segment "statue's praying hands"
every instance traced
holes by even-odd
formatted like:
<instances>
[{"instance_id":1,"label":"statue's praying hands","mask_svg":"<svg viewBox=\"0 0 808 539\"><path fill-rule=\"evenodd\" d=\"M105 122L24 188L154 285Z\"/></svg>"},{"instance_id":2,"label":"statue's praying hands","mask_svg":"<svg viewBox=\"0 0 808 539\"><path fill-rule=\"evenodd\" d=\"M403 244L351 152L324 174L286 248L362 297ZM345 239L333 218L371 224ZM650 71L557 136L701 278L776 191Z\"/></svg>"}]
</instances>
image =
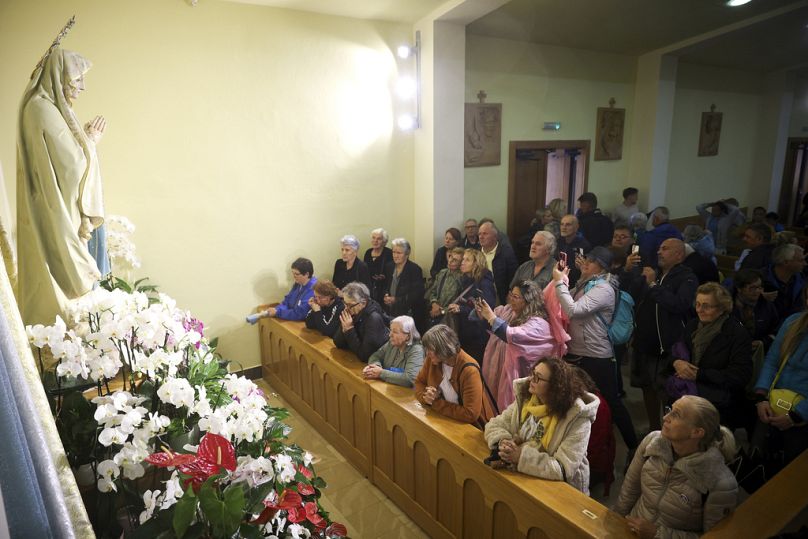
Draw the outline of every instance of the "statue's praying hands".
<instances>
[{"instance_id":1,"label":"statue's praying hands","mask_svg":"<svg viewBox=\"0 0 808 539\"><path fill-rule=\"evenodd\" d=\"M93 120L85 124L84 129L87 136L94 144L98 144L104 133L106 126L106 119L102 116L96 116Z\"/></svg>"}]
</instances>

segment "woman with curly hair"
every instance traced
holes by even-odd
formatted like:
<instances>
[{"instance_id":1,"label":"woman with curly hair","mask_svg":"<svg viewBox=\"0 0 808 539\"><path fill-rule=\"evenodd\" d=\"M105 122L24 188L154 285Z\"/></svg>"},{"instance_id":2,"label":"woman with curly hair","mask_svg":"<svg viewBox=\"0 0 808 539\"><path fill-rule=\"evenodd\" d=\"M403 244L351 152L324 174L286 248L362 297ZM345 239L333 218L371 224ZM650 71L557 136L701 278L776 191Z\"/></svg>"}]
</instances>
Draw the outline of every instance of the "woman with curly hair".
<instances>
[{"instance_id":1,"label":"woman with curly hair","mask_svg":"<svg viewBox=\"0 0 808 539\"><path fill-rule=\"evenodd\" d=\"M514 401L513 381L530 375L536 360L551 354L556 344L547 321L547 314L544 307L542 291L535 282L526 280L513 287L508 296L508 305L499 306L492 310L488 303L481 299L476 305L476 316L486 321L490 328L491 333L484 353L483 368L483 375L497 402L499 409L503 410Z\"/></svg>"},{"instance_id":2,"label":"woman with curly hair","mask_svg":"<svg viewBox=\"0 0 808 539\"><path fill-rule=\"evenodd\" d=\"M564 481L585 494L589 493L589 463L586 455L592 425L597 413L599 399L587 391L575 368L558 357L539 359L530 377L515 380L513 384L516 399L504 412L487 423L485 429L485 440L493 452L489 460L494 467L507 467L526 474L550 480Z\"/></svg>"}]
</instances>

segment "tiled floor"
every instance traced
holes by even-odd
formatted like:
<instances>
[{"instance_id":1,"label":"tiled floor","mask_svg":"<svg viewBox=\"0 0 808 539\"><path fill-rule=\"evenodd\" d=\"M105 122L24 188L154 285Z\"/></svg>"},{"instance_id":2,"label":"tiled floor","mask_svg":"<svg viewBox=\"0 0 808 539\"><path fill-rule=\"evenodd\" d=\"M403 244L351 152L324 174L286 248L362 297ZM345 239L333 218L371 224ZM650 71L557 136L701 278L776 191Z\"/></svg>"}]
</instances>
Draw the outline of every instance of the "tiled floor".
<instances>
[{"instance_id":1,"label":"tiled floor","mask_svg":"<svg viewBox=\"0 0 808 539\"><path fill-rule=\"evenodd\" d=\"M325 441L310 424L297 414L283 399L276 395L265 381L257 381L258 385L267 393L273 406L284 406L293 414L286 421L293 429L289 441L296 443L314 455L316 472L324 478L328 485L324 490L321 502L323 506L330 514L332 520L345 524L352 539L425 538L429 537L377 488L342 457L336 449Z\"/></svg>"}]
</instances>

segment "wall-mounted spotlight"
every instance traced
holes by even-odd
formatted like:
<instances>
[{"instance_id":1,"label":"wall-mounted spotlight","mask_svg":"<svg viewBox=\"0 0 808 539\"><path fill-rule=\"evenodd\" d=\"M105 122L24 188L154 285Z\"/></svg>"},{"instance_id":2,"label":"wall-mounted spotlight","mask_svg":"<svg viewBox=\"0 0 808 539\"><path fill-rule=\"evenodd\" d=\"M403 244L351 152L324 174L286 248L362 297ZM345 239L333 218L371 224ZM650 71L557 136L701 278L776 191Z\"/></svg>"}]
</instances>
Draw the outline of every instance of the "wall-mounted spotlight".
<instances>
[{"instance_id":1,"label":"wall-mounted spotlight","mask_svg":"<svg viewBox=\"0 0 808 539\"><path fill-rule=\"evenodd\" d=\"M726 5L730 7L736 7L747 4L748 3L752 1L750 0L726 0Z\"/></svg>"},{"instance_id":2,"label":"wall-mounted spotlight","mask_svg":"<svg viewBox=\"0 0 808 539\"><path fill-rule=\"evenodd\" d=\"M405 60L413 56L415 57L415 78L408 76L402 76L396 81L395 90L398 97L402 100L411 103L414 107L414 112L402 114L398 119L398 125L400 129L407 131L420 127L421 103L421 90L420 31L416 31L415 36L415 43L413 46L407 45L402 45L397 48L397 54L400 59Z\"/></svg>"}]
</instances>

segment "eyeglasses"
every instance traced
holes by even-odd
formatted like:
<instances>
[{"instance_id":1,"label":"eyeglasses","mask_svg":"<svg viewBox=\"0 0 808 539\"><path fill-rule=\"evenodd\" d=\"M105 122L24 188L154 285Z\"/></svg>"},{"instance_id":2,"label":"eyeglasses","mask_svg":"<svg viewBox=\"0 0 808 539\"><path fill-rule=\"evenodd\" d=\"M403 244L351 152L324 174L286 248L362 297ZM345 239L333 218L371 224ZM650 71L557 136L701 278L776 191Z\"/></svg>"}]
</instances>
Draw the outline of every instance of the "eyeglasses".
<instances>
[{"instance_id":1,"label":"eyeglasses","mask_svg":"<svg viewBox=\"0 0 808 539\"><path fill-rule=\"evenodd\" d=\"M536 383L543 382L541 381L549 383L550 381L549 379L543 378L537 373L535 371L532 376L532 381Z\"/></svg>"},{"instance_id":2,"label":"eyeglasses","mask_svg":"<svg viewBox=\"0 0 808 539\"><path fill-rule=\"evenodd\" d=\"M345 309L349 311L350 311L355 307L358 305L360 305L360 303L349 303L345 302Z\"/></svg>"}]
</instances>

